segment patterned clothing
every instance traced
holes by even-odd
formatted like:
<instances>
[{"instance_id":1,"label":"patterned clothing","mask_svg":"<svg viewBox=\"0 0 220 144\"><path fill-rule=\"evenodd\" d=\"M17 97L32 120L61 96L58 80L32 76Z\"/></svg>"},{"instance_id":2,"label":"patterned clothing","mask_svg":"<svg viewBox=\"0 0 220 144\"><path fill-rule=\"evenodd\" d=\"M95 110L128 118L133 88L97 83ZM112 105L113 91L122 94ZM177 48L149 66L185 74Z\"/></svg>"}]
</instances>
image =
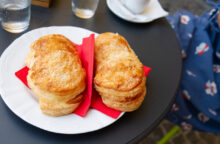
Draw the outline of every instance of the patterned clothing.
<instances>
[{"instance_id":1,"label":"patterned clothing","mask_svg":"<svg viewBox=\"0 0 220 144\"><path fill-rule=\"evenodd\" d=\"M220 7L216 5L216 7L209 10L199 17L192 14L186 11L179 11L173 16L166 17L175 31L181 47L183 60L183 65L182 80L179 92L175 102L171 111L168 115L167 119L176 124L181 126L184 129L189 130L193 129L202 131L206 131L218 133L220 132L220 30L217 23L218 10L220 10Z\"/></svg>"}]
</instances>

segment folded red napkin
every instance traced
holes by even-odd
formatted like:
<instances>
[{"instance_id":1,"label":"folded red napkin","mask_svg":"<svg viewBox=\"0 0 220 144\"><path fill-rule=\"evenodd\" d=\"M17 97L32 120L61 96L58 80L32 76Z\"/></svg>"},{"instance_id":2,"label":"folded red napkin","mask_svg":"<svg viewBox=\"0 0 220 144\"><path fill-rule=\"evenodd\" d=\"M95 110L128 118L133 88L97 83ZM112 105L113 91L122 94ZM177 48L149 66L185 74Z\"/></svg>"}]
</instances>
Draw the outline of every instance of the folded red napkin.
<instances>
[{"instance_id":1,"label":"folded red napkin","mask_svg":"<svg viewBox=\"0 0 220 144\"><path fill-rule=\"evenodd\" d=\"M74 112L76 114L82 117L84 117L89 109L91 107L113 118L117 118L121 113L121 111L115 110L108 107L104 105L100 96L99 95L92 86L93 82L92 83L93 78L94 58L94 34L92 34L88 37L84 38L82 44L80 45L75 44L75 45L78 49L79 55L82 62L84 68L85 68L87 75L87 87L84 93L84 99L82 103L80 105ZM20 70L16 72L15 73L16 76L28 87L27 81L28 67L25 67ZM145 75L146 77L149 73L151 69L151 68L144 66Z\"/></svg>"},{"instance_id":2,"label":"folded red napkin","mask_svg":"<svg viewBox=\"0 0 220 144\"><path fill-rule=\"evenodd\" d=\"M78 51L80 58L82 62L82 64L86 71L87 77L87 86L86 90L84 94L84 99L82 103L80 105L74 112L76 114L83 117L85 116L91 104L92 94L93 73L94 57L94 34L92 34L88 37L83 39L82 45L80 46L78 46Z\"/></svg>"},{"instance_id":3,"label":"folded red napkin","mask_svg":"<svg viewBox=\"0 0 220 144\"><path fill-rule=\"evenodd\" d=\"M15 73L16 76L28 87L29 87L27 81L27 77L29 69L26 65L25 67L20 70L16 72Z\"/></svg>"}]
</instances>

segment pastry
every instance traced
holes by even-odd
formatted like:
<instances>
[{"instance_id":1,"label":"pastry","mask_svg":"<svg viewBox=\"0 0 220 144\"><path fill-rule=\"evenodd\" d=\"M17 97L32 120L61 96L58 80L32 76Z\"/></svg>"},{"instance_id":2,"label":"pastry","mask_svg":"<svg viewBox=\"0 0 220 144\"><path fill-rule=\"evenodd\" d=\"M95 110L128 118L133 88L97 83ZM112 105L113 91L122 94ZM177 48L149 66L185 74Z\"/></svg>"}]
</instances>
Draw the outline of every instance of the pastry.
<instances>
[{"instance_id":1,"label":"pastry","mask_svg":"<svg viewBox=\"0 0 220 144\"><path fill-rule=\"evenodd\" d=\"M44 114L52 116L58 116L65 115L71 113L78 107L80 103L83 99L83 92L86 86L86 74L84 68L83 68L76 48L70 40L63 36L58 34L52 34L41 37L32 44L30 48L30 51L25 60L25 63L29 69L27 80L29 86L38 97L40 105L40 109Z\"/></svg>"},{"instance_id":2,"label":"pastry","mask_svg":"<svg viewBox=\"0 0 220 144\"><path fill-rule=\"evenodd\" d=\"M102 98L104 104L111 108L122 111L133 111L137 109L142 103L145 97L146 93L146 78L144 74L144 69L143 65L138 58L125 39L121 36L117 34L107 32L100 35L96 37L95 42L95 69L94 86L95 88Z\"/></svg>"}]
</instances>

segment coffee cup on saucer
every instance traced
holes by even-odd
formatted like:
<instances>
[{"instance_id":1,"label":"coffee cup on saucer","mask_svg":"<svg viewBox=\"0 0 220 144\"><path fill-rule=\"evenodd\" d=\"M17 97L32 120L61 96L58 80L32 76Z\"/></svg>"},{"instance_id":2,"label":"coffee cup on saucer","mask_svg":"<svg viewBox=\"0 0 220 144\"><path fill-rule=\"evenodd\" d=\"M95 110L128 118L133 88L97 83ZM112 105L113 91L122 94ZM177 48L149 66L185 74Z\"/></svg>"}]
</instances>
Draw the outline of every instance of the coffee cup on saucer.
<instances>
[{"instance_id":1,"label":"coffee cup on saucer","mask_svg":"<svg viewBox=\"0 0 220 144\"><path fill-rule=\"evenodd\" d=\"M126 7L132 12L136 14L139 14L144 11L148 4L149 4L150 0L121 0L121 1L125 7Z\"/></svg>"}]
</instances>

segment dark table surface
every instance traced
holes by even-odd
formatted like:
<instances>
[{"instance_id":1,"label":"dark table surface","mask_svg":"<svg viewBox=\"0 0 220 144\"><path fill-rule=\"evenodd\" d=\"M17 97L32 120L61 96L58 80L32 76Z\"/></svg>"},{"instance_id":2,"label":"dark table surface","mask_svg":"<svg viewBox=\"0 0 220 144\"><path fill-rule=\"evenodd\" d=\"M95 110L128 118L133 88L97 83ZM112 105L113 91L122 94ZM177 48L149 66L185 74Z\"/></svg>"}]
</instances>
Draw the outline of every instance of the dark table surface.
<instances>
[{"instance_id":1,"label":"dark table surface","mask_svg":"<svg viewBox=\"0 0 220 144\"><path fill-rule=\"evenodd\" d=\"M149 133L164 117L171 107L177 91L180 82L182 66L181 54L178 43L174 32L164 17L150 23L138 24L127 22L114 15L108 8L104 0L100 0L98 8L94 17L86 20L77 18L71 11L71 0L53 0L51 8L45 8L34 6L32 6L30 27L27 31L41 27L54 26L76 26L85 28L98 33L110 31L111 32L117 32L125 37L140 59L143 63L143 64L152 68L151 72L147 79L147 93L146 98L140 108L134 112L128 113L111 125L107 127L97 131L84 134L70 135L57 134L45 131L30 125L25 122L11 112L0 97L0 143L8 144L11 143L21 144L26 143L36 144L81 143L103 144L106 143L112 144L123 143L134 143L141 139L145 135ZM13 40L23 34L12 34L7 32L0 28L0 55Z\"/></svg>"}]
</instances>

